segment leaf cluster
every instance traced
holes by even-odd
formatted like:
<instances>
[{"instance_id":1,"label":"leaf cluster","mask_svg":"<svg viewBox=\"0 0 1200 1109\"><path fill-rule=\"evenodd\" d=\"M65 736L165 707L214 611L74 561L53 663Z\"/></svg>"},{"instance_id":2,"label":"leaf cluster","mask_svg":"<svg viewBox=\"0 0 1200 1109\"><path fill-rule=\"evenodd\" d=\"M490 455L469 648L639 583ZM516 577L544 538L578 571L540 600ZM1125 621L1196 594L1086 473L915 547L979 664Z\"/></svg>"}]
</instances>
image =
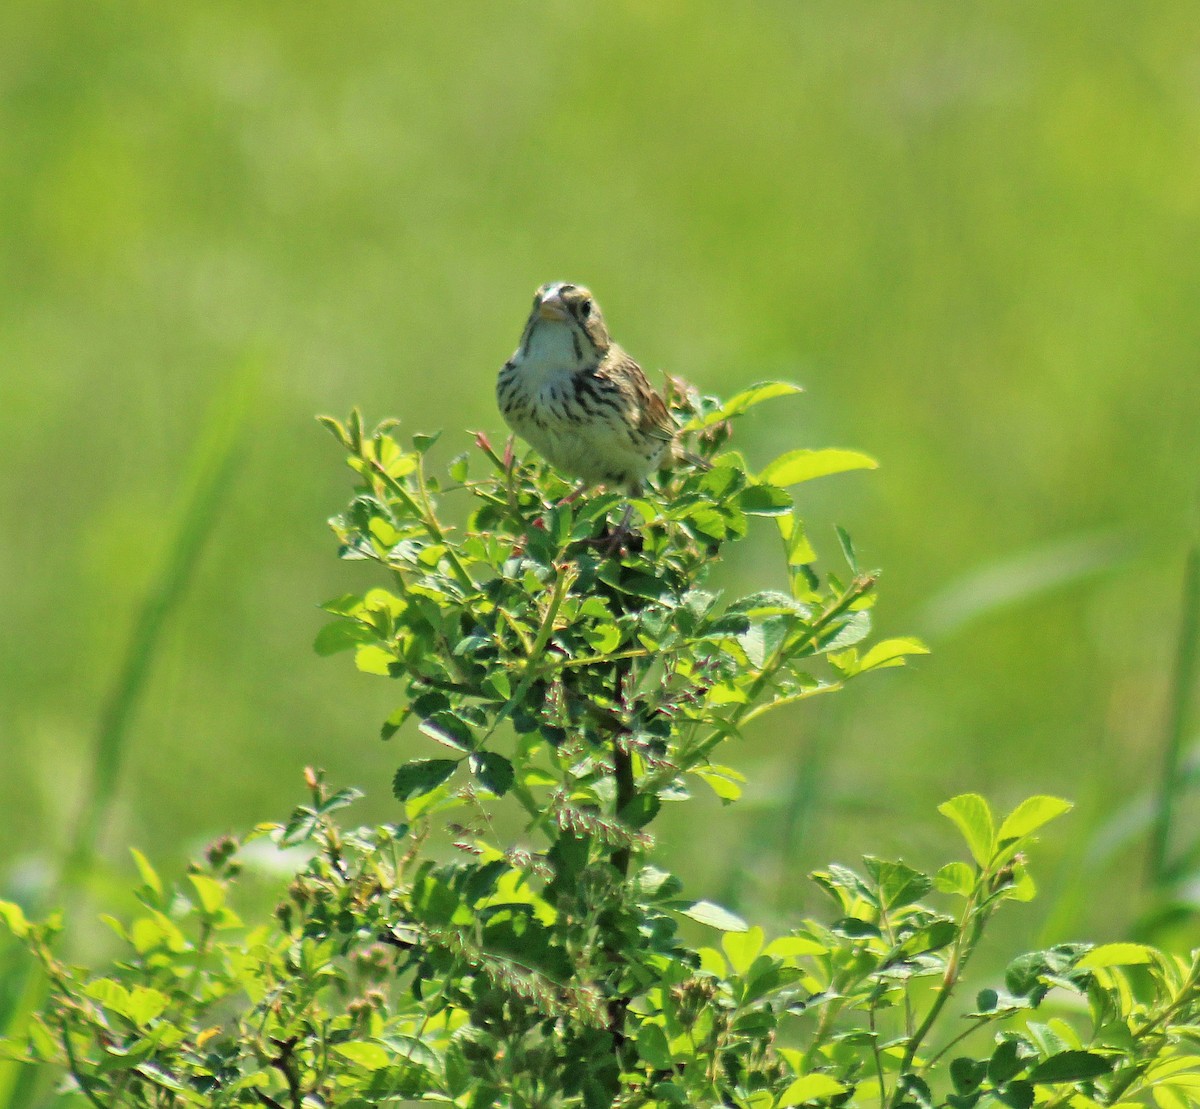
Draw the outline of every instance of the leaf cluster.
<instances>
[{"instance_id":1,"label":"leaf cluster","mask_svg":"<svg viewBox=\"0 0 1200 1109\"><path fill-rule=\"evenodd\" d=\"M683 881L659 867L652 832L663 803L686 801L698 783L732 803L745 779L718 755L753 719L925 650L912 638L867 644L877 575L860 569L850 537L837 533L845 571L820 573L791 489L805 480L874 464L856 451L791 451L756 471L729 444L731 420L795 387L765 382L724 403L673 385L668 399L682 428L679 456L644 497L576 493L536 459L493 447L484 436L435 473L432 435L401 445L392 426L326 419L356 476L352 502L332 523L343 557L375 568L369 588L333 601L315 646L322 654L351 653L359 670L397 682L397 708L382 725L384 739L408 725L430 745L426 756L402 762L393 776L396 820L376 827L343 827L342 814L359 796L307 771L308 800L285 822L216 843L180 884L168 885L138 853L140 912L131 920L108 919L124 949L115 964L97 971L67 965L57 953L60 921L30 922L16 904L0 904L0 917L39 959L50 996L23 1036L3 1043L8 1060L63 1068L67 1098L97 1106L348 1107L434 1102L471 1109L733 1106L754 1109L809 1105L906 1109L1136 1104L1151 1094L1164 1109L1185 1105L1195 1084L1199 965L1134 944L1062 946L1022 955L964 1011L962 977L997 911L1035 895L1025 856L1035 834L1069 805L1035 796L998 822L981 796L960 795L941 808L962 834L967 855L928 875L902 862L866 857L860 870L834 865L812 876L834 909L771 939L722 906L687 895ZM758 517L773 523L781 544L780 588L729 598L710 585L713 567ZM263 850L300 856L272 918L247 924L232 906L241 866Z\"/></svg>"}]
</instances>

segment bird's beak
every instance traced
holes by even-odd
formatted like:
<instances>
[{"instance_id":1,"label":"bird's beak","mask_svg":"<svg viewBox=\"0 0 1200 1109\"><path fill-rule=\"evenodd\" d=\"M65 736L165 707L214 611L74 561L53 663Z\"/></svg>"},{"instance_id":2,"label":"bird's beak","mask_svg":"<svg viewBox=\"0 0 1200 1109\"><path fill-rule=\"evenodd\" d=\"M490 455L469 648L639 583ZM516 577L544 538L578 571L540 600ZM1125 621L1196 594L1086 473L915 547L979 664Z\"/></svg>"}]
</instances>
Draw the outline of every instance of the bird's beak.
<instances>
[{"instance_id":1,"label":"bird's beak","mask_svg":"<svg viewBox=\"0 0 1200 1109\"><path fill-rule=\"evenodd\" d=\"M546 294L538 306L538 315L541 319L561 321L568 319L568 313L566 307L557 291L553 291Z\"/></svg>"}]
</instances>

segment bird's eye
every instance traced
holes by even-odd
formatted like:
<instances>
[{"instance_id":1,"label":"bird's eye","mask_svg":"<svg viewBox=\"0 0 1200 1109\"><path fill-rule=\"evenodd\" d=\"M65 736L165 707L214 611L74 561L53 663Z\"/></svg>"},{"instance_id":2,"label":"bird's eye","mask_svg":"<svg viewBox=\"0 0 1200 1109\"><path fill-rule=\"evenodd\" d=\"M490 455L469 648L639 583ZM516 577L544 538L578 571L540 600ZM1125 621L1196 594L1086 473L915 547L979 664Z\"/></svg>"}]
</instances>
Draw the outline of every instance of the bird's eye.
<instances>
[{"instance_id":1,"label":"bird's eye","mask_svg":"<svg viewBox=\"0 0 1200 1109\"><path fill-rule=\"evenodd\" d=\"M580 314L583 318L587 318L591 313L593 306L592 299L586 298L579 303L579 310Z\"/></svg>"}]
</instances>

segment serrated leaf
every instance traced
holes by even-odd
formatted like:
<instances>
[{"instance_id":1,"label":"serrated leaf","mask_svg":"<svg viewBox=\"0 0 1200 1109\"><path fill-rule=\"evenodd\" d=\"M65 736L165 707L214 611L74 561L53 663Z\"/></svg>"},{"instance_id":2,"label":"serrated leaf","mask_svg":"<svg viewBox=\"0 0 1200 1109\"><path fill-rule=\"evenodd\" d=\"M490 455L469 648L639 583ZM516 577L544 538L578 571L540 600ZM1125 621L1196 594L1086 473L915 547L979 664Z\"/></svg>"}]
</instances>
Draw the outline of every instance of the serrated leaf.
<instances>
[{"instance_id":1,"label":"serrated leaf","mask_svg":"<svg viewBox=\"0 0 1200 1109\"><path fill-rule=\"evenodd\" d=\"M962 794L940 805L938 811L955 823L963 835L974 858L980 866L986 866L992 855L995 841L994 822L986 800L978 794Z\"/></svg>"},{"instance_id":2,"label":"serrated leaf","mask_svg":"<svg viewBox=\"0 0 1200 1109\"><path fill-rule=\"evenodd\" d=\"M759 481L785 487L821 477L854 470L878 468L878 461L865 454L851 450L830 448L821 450L801 449L790 451L769 463L759 476Z\"/></svg>"},{"instance_id":3,"label":"serrated leaf","mask_svg":"<svg viewBox=\"0 0 1200 1109\"><path fill-rule=\"evenodd\" d=\"M1029 1081L1036 1084L1047 1084L1082 1081L1107 1074L1113 1069L1113 1061L1107 1057L1091 1052L1079 1050L1068 1050L1053 1055L1036 1065L1027 1077Z\"/></svg>"},{"instance_id":4,"label":"serrated leaf","mask_svg":"<svg viewBox=\"0 0 1200 1109\"><path fill-rule=\"evenodd\" d=\"M458 762L454 760L433 759L431 760L416 760L400 766L394 776L392 785L393 793L398 800L407 801L427 794L447 780L457 768Z\"/></svg>"},{"instance_id":5,"label":"serrated leaf","mask_svg":"<svg viewBox=\"0 0 1200 1109\"><path fill-rule=\"evenodd\" d=\"M441 711L426 719L422 720L417 729L424 734L453 749L465 752L473 750L475 743L473 734L466 722L453 712Z\"/></svg>"},{"instance_id":6,"label":"serrated leaf","mask_svg":"<svg viewBox=\"0 0 1200 1109\"><path fill-rule=\"evenodd\" d=\"M948 863L938 871L933 883L938 893L955 893L965 898L970 894L976 881L976 873L965 863Z\"/></svg>"},{"instance_id":7,"label":"serrated leaf","mask_svg":"<svg viewBox=\"0 0 1200 1109\"><path fill-rule=\"evenodd\" d=\"M677 911L693 920L724 932L738 932L747 931L748 925L744 920L721 906L707 900L700 900L675 906Z\"/></svg>"},{"instance_id":8,"label":"serrated leaf","mask_svg":"<svg viewBox=\"0 0 1200 1109\"><path fill-rule=\"evenodd\" d=\"M1040 795L1028 798L1019 805L1002 823L996 838L1000 842L1015 840L1026 836L1050 821L1067 812L1073 807L1071 802L1051 796Z\"/></svg>"}]
</instances>

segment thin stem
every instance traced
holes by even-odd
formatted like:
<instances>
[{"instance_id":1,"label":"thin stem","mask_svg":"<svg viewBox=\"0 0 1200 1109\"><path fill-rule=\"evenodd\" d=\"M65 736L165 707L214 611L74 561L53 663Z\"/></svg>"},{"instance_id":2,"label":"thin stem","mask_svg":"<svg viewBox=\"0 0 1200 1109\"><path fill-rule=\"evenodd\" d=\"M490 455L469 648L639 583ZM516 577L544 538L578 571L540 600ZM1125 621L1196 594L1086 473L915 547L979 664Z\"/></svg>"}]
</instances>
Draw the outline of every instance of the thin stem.
<instances>
[{"instance_id":1,"label":"thin stem","mask_svg":"<svg viewBox=\"0 0 1200 1109\"><path fill-rule=\"evenodd\" d=\"M97 1096L93 1091L88 1080L81 1072L70 1041L70 1031L64 1018L60 1023L64 1048L67 1058L69 1071L87 1100L98 1109L110 1109Z\"/></svg>"},{"instance_id":2,"label":"thin stem","mask_svg":"<svg viewBox=\"0 0 1200 1109\"><path fill-rule=\"evenodd\" d=\"M942 982L926 1015L914 1034L909 1038L898 1073L902 1075L908 1072L922 1043L935 1023L957 984L960 975L981 932L984 921L983 910L976 907L977 896L984 878L981 874L965 905L960 920L958 933L948 959ZM894 1099L894 1105L902 1095L898 1083ZM968 926L970 926L970 935L968 940Z\"/></svg>"}]
</instances>

